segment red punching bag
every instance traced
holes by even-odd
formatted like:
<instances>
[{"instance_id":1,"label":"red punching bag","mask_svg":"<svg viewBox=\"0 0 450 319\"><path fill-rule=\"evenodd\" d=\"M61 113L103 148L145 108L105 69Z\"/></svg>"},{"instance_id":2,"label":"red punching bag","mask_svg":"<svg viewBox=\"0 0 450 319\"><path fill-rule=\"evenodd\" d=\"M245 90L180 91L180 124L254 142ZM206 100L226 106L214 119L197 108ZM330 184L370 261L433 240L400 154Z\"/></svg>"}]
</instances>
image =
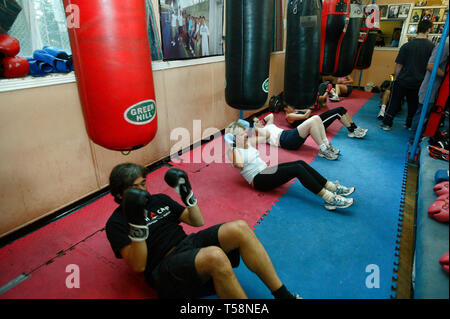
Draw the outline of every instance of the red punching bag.
<instances>
[{"instance_id":1,"label":"red punching bag","mask_svg":"<svg viewBox=\"0 0 450 319\"><path fill-rule=\"evenodd\" d=\"M157 130L157 117L149 41L147 30L146 9L144 0L129 0L125 1L117 0L64 0L75 71L87 132L93 142L108 149L119 151L129 151L143 147L153 139ZM69 25L69 18L77 22Z\"/></svg>"},{"instance_id":2,"label":"red punching bag","mask_svg":"<svg viewBox=\"0 0 450 319\"><path fill-rule=\"evenodd\" d=\"M350 19L350 0L323 0L323 4L321 20L321 41L320 64L320 73L323 75L330 75L336 73L338 58L340 56L342 43L343 43L344 39Z\"/></svg>"}]
</instances>

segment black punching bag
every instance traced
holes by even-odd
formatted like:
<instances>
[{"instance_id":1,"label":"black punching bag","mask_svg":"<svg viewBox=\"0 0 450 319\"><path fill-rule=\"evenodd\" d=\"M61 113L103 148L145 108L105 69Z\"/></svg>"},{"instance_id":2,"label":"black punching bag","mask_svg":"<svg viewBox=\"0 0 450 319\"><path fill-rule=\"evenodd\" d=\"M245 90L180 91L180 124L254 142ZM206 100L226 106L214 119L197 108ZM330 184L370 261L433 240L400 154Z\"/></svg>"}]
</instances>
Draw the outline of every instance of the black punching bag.
<instances>
[{"instance_id":1,"label":"black punching bag","mask_svg":"<svg viewBox=\"0 0 450 319\"><path fill-rule=\"evenodd\" d=\"M287 31L285 61L284 100L287 104L296 107L308 107L315 103L318 85L320 81L320 42L321 12L322 4L320 0L289 0L287 11Z\"/></svg>"},{"instance_id":2,"label":"black punching bag","mask_svg":"<svg viewBox=\"0 0 450 319\"><path fill-rule=\"evenodd\" d=\"M338 45L337 59L333 74L334 76L338 77L342 77L350 74L353 70L357 55L358 49L358 40L361 26L363 18L363 10L361 5L355 1L351 1L350 6L350 11L348 23L343 39L339 46Z\"/></svg>"},{"instance_id":3,"label":"black punching bag","mask_svg":"<svg viewBox=\"0 0 450 319\"><path fill-rule=\"evenodd\" d=\"M323 6L321 18L321 41L320 64L320 71L322 75L332 75L335 71L336 62L339 48L342 43L349 20L350 0L323 0Z\"/></svg>"},{"instance_id":4,"label":"black punching bag","mask_svg":"<svg viewBox=\"0 0 450 319\"><path fill-rule=\"evenodd\" d=\"M370 67L375 46L377 36L378 32L379 20L379 13L377 5L373 5L364 9L365 19L363 20L363 24L360 30L359 43L357 56L354 67L356 69L366 69Z\"/></svg>"},{"instance_id":5,"label":"black punching bag","mask_svg":"<svg viewBox=\"0 0 450 319\"><path fill-rule=\"evenodd\" d=\"M226 79L225 88L225 96L227 104L234 108L242 110L252 110L260 108L265 104L268 96L268 88L270 59L272 44L273 0L226 0L226 7L225 61L225 75Z\"/></svg>"}]
</instances>

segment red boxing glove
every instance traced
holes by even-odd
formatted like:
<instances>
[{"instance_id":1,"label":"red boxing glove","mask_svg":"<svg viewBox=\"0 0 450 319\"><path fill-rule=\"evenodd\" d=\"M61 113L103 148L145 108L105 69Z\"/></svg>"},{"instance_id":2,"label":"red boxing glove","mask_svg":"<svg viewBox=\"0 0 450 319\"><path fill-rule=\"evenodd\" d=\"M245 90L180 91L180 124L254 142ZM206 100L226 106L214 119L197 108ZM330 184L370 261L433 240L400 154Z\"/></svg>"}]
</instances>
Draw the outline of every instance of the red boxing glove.
<instances>
[{"instance_id":1,"label":"red boxing glove","mask_svg":"<svg viewBox=\"0 0 450 319\"><path fill-rule=\"evenodd\" d=\"M448 205L449 205L448 201L439 201L437 200L431 204L428 210L428 213L429 217L434 219L438 221L438 222L447 223L449 222L449 210Z\"/></svg>"},{"instance_id":2,"label":"red boxing glove","mask_svg":"<svg viewBox=\"0 0 450 319\"><path fill-rule=\"evenodd\" d=\"M0 59L4 57L13 57L17 55L19 53L20 49L20 45L18 40L17 39L6 34L0 34Z\"/></svg>"},{"instance_id":3,"label":"red boxing glove","mask_svg":"<svg viewBox=\"0 0 450 319\"><path fill-rule=\"evenodd\" d=\"M441 257L439 261L444 270L448 275L449 273L449 252L447 252Z\"/></svg>"},{"instance_id":4,"label":"red boxing glove","mask_svg":"<svg viewBox=\"0 0 450 319\"><path fill-rule=\"evenodd\" d=\"M448 194L449 192L449 181L446 181L439 183L435 185L433 189L435 193L439 196L444 194Z\"/></svg>"},{"instance_id":5,"label":"red boxing glove","mask_svg":"<svg viewBox=\"0 0 450 319\"><path fill-rule=\"evenodd\" d=\"M8 78L16 78L23 77L29 74L30 70L29 63L26 58L20 57L14 56L16 57L7 57L0 60L0 76Z\"/></svg>"}]
</instances>

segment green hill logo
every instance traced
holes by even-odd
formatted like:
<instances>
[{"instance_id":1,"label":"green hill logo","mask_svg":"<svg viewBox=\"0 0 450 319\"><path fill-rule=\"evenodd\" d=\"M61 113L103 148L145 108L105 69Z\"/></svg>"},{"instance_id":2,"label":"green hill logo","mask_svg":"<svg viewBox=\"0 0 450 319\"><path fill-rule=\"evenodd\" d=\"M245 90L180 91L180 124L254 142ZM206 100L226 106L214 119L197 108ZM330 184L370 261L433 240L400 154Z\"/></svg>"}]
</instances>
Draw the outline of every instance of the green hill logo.
<instances>
[{"instance_id":1,"label":"green hill logo","mask_svg":"<svg viewBox=\"0 0 450 319\"><path fill-rule=\"evenodd\" d=\"M268 93L269 89L269 78L268 78L263 82L262 86L262 90L266 93Z\"/></svg>"},{"instance_id":2,"label":"green hill logo","mask_svg":"<svg viewBox=\"0 0 450 319\"><path fill-rule=\"evenodd\" d=\"M142 101L129 107L124 113L124 117L126 121L132 124L137 125L144 125L149 123L155 118L156 112L156 105L154 100L145 100L147 101Z\"/></svg>"}]
</instances>

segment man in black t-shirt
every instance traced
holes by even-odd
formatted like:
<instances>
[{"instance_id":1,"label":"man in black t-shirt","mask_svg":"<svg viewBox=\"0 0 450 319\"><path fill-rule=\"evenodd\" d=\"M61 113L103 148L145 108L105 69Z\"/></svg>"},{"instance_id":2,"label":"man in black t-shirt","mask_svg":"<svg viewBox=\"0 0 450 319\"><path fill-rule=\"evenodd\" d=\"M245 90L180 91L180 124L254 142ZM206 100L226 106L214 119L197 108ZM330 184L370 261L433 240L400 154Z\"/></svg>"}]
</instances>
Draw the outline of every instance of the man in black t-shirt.
<instances>
[{"instance_id":1,"label":"man in black t-shirt","mask_svg":"<svg viewBox=\"0 0 450 319\"><path fill-rule=\"evenodd\" d=\"M256 274L270 290L275 298L294 299L299 297L290 293L280 280L265 249L245 221L239 220L213 226L189 235L186 234L180 224L182 222L198 228L204 224L203 216L193 193L186 172L171 167L166 173L165 181L177 191L186 207L184 207L164 194L149 194L146 189L146 169L140 165L126 163L115 166L110 175L110 189L115 201L121 205L113 212L106 225L106 234L116 258L123 258L135 272L143 272L148 284L155 289L160 298L198 298L216 293L219 298L247 298L232 269L238 266L241 257L248 268Z\"/></svg>"},{"instance_id":2,"label":"man in black t-shirt","mask_svg":"<svg viewBox=\"0 0 450 319\"><path fill-rule=\"evenodd\" d=\"M428 60L432 52L434 45L428 38L428 33L432 31L433 26L432 22L428 20L422 20L418 25L417 31L418 33L417 37L411 40L402 46L395 61L396 65L394 77L394 81L391 93L391 97L383 118L383 122L380 127L384 130L388 131L392 129L393 119L400 109L405 96L408 104L408 111L405 126L410 129L414 115L418 107L418 92L425 75Z\"/></svg>"}]
</instances>

